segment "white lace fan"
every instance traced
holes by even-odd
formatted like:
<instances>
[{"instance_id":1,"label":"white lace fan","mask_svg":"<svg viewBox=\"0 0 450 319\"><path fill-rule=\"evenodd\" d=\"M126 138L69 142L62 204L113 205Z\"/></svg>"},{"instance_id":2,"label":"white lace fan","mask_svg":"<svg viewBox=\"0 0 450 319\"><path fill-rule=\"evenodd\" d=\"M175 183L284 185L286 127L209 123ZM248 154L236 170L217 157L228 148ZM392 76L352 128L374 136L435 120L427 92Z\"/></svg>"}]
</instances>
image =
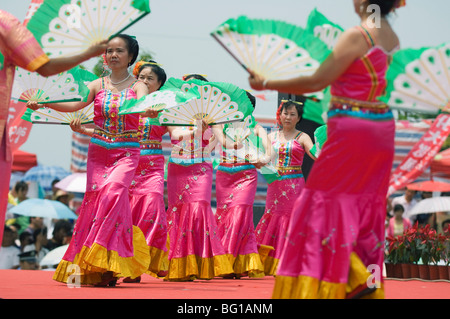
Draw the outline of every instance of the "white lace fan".
<instances>
[{"instance_id":1,"label":"white lace fan","mask_svg":"<svg viewBox=\"0 0 450 319\"><path fill-rule=\"evenodd\" d=\"M192 99L182 105L169 109L163 110L160 114L159 119L160 125L175 126L194 126L198 120L205 120L209 125L241 121L254 111L250 100L247 95L246 91L232 84L215 82L207 82L195 79L185 81L174 78L170 78L163 87L162 89L173 88L177 88L186 93L195 88L198 92L198 98Z\"/></svg>"},{"instance_id":2,"label":"white lace fan","mask_svg":"<svg viewBox=\"0 0 450 319\"><path fill-rule=\"evenodd\" d=\"M120 33L142 18L150 12L149 0L46 0L34 14L26 26L33 34L40 44L46 54L52 57L65 56L71 56L83 52L92 44L107 39L113 35Z\"/></svg>"},{"instance_id":3,"label":"white lace fan","mask_svg":"<svg viewBox=\"0 0 450 319\"><path fill-rule=\"evenodd\" d=\"M41 104L50 103L76 101L80 101L85 100L89 93L89 90L84 83L84 76L79 68L77 67L68 71L48 77L41 76L37 73L28 71L17 67L12 90L12 98L24 102L35 101Z\"/></svg>"},{"instance_id":4,"label":"white lace fan","mask_svg":"<svg viewBox=\"0 0 450 319\"><path fill-rule=\"evenodd\" d=\"M229 19L212 32L211 36L219 42L225 50L241 64L246 70L250 69L268 79L287 79L302 75L309 75L314 73L329 53L327 46L319 39L297 26L280 21L272 20L250 19L244 16L234 19Z\"/></svg>"},{"instance_id":5,"label":"white lace fan","mask_svg":"<svg viewBox=\"0 0 450 319\"><path fill-rule=\"evenodd\" d=\"M432 114L436 114L442 111L450 111L450 43L436 47L417 49L409 49L401 50L394 54L393 59L386 76L388 82L387 93L381 99L392 108L401 110Z\"/></svg>"}]
</instances>

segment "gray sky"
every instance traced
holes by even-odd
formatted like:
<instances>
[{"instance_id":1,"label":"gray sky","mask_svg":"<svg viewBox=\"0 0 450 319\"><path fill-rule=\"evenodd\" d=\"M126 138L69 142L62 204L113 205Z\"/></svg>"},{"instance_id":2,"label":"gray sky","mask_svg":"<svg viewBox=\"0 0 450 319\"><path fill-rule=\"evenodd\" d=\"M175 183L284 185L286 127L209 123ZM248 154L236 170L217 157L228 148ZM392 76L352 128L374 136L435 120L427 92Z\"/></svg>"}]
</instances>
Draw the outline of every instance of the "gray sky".
<instances>
[{"instance_id":1,"label":"gray sky","mask_svg":"<svg viewBox=\"0 0 450 319\"><path fill-rule=\"evenodd\" d=\"M142 50L151 52L156 60L162 65L169 77L179 77L188 73L206 74L211 81L220 81L232 83L249 90L247 79L248 75L222 48L210 35L210 32L227 19L245 15L251 18L277 19L305 27L309 12L316 8L331 20L339 24L346 29L359 23L358 16L354 13L353 0L230 0L223 1L210 0L150 0L150 6L152 12L142 20L125 32L136 36ZM450 20L448 16L450 9L450 0L407 0L407 5L389 18L400 38L402 48L415 48L438 45L449 41ZM70 169L71 147L71 128L51 125L34 125L28 140L20 149L29 152L36 153L40 164L49 165L58 165ZM0 0L0 8L13 14L19 19L24 20L30 0ZM259 109L266 114L275 113L275 109L269 111L264 104ZM85 65L89 68L95 63L94 59Z\"/></svg>"}]
</instances>

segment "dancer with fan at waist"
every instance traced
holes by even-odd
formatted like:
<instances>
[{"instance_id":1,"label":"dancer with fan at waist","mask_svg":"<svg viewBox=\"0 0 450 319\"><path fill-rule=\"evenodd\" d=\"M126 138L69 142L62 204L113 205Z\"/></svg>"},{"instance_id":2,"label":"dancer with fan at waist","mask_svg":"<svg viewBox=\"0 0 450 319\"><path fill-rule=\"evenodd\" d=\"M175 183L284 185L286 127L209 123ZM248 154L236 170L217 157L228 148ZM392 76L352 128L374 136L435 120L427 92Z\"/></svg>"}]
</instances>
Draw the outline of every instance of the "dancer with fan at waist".
<instances>
[{"instance_id":1,"label":"dancer with fan at waist","mask_svg":"<svg viewBox=\"0 0 450 319\"><path fill-rule=\"evenodd\" d=\"M224 278L240 278L244 276L257 277L264 277L264 269L258 251L253 219L253 205L257 188L257 169L259 163L257 158L251 159L238 158L236 150L239 148L242 152L249 152L247 140L249 136L243 136L244 140L232 141L226 133L227 128L234 128L233 123L213 126L215 139L222 147L221 160L217 168L215 181L216 187L217 210L215 215L218 227L218 233L227 255L233 267L233 273ZM248 127L254 133L240 132L259 138L265 142L267 138L267 134L263 127L257 123L251 123ZM247 91L247 95L255 108L257 99Z\"/></svg>"},{"instance_id":2,"label":"dancer with fan at waist","mask_svg":"<svg viewBox=\"0 0 450 319\"><path fill-rule=\"evenodd\" d=\"M296 129L297 124L301 121L303 113L303 103L288 100L282 102L277 112L277 120L280 130L273 132L268 135L268 139L267 158L262 162L267 162L274 160L274 166L277 171L277 179L268 185L265 211L256 228L256 237L259 246L269 246L273 248L268 254L260 254L264 265L265 275L274 276L278 265L283 247L286 239L286 235L292 211L292 205L299 197L305 185L305 181L302 171L302 164L305 153L314 159L311 153L313 143L310 136Z\"/></svg>"},{"instance_id":3,"label":"dancer with fan at waist","mask_svg":"<svg viewBox=\"0 0 450 319\"><path fill-rule=\"evenodd\" d=\"M36 40L26 27L15 17L6 11L0 10L0 124L0 172L2 172L2 182L0 186L0 243L1 241L4 227L3 226L8 201L9 183L11 173L12 157L9 140L7 121L12 88L14 79L15 69L18 66L31 72L36 72L43 76L49 76L57 74L73 68L79 64L103 53L106 47L107 40L94 44L85 51L75 56L54 58L49 58L44 52Z\"/></svg>"},{"instance_id":4,"label":"dancer with fan at waist","mask_svg":"<svg viewBox=\"0 0 450 319\"><path fill-rule=\"evenodd\" d=\"M155 125L150 117L139 116L138 134L140 146L140 152L139 163L129 189L131 210L133 218L133 224L141 229L145 236L150 253L150 261L148 273L154 276L162 276L168 269L167 229L166 214L164 200L164 157L162 153L162 136L168 132L166 127ZM159 90L164 84L167 78L164 69L154 61L137 61L133 70L133 76L147 86L149 94ZM71 126L72 130L92 136L94 130L81 127L81 120L72 120ZM132 279L128 277L123 279L124 282L137 283L141 280L140 276Z\"/></svg>"},{"instance_id":5,"label":"dancer with fan at waist","mask_svg":"<svg viewBox=\"0 0 450 319\"><path fill-rule=\"evenodd\" d=\"M267 81L256 74L250 75L249 82L254 89L269 89L297 94L317 91L331 85L332 98L328 118L328 139L312 169L300 198L295 203L288 231L288 236L280 260L273 294L273 298L353 298L357 297L384 298L382 279L384 231L386 208L386 198L394 151L395 121L387 105L377 100L386 87L385 75L392 54L399 46L399 40L385 17L403 2L390 0L354 0L355 11L361 17L361 25L345 31L339 39L332 53L313 75L282 81ZM370 19L372 12L367 10L369 5L379 5L381 14L379 27L374 27ZM379 270L370 278L369 266Z\"/></svg>"},{"instance_id":6,"label":"dancer with fan at waist","mask_svg":"<svg viewBox=\"0 0 450 319\"><path fill-rule=\"evenodd\" d=\"M126 100L141 97L149 93L145 84L135 79L128 72L128 68L138 58L139 44L132 36L121 34L111 38L108 42L105 54L106 61L111 71L110 75L93 81L88 85L90 92L86 102L59 103L46 106L64 112L72 112L80 109L94 101L94 122L96 126L91 139L88 152L86 193L80 208L80 215L76 223L69 247L53 277L55 281L66 282L73 271L73 263L80 268L80 284L93 284L97 286L114 286L118 277L128 277L135 278L147 271L150 260L149 252L145 238L141 230L133 225L128 190L139 162L139 140L137 136L139 118L137 114L123 116L118 114L120 105ZM38 105L28 101L29 108L38 109ZM149 116L157 116L149 112Z\"/></svg>"},{"instance_id":7,"label":"dancer with fan at waist","mask_svg":"<svg viewBox=\"0 0 450 319\"><path fill-rule=\"evenodd\" d=\"M210 279L232 273L233 271L217 233L217 226L211 206L211 197L213 168L209 157L211 132L205 120L200 120L195 128L168 126L172 142L172 150L168 165L167 183L168 195L168 208L167 213L169 240L170 244L169 253L169 269L165 280L172 281L190 281L196 279ZM193 78L188 76L183 79Z\"/></svg>"},{"instance_id":8,"label":"dancer with fan at waist","mask_svg":"<svg viewBox=\"0 0 450 319\"><path fill-rule=\"evenodd\" d=\"M141 116L139 120L140 157L138 166L133 180L130 187L130 202L134 225L138 226L144 233L150 253L150 264L147 273L154 276L163 276L167 273L168 267L167 230L166 209L164 201L164 169L165 159L162 152L162 137L168 132L167 127L156 125L150 117ZM166 81L167 77L165 71L159 64L154 61L141 61L136 64L133 73L137 79L147 85L150 94L160 89ZM125 278L123 282L140 282L140 277L135 279Z\"/></svg>"}]
</instances>

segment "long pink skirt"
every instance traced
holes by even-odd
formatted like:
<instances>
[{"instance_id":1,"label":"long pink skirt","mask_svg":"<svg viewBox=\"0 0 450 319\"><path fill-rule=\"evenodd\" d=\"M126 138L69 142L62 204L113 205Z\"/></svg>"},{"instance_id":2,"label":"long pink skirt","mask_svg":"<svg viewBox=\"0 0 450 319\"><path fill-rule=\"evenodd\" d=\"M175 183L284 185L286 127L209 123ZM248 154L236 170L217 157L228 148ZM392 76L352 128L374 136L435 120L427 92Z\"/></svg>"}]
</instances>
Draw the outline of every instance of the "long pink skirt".
<instances>
[{"instance_id":1,"label":"long pink skirt","mask_svg":"<svg viewBox=\"0 0 450 319\"><path fill-rule=\"evenodd\" d=\"M130 202L133 219L133 224L141 229L145 236L150 253L151 260L148 272L152 275L161 275L168 270L167 226L166 211L164 200L164 156L148 155L141 155L139 161L135 176L130 187Z\"/></svg>"},{"instance_id":2,"label":"long pink skirt","mask_svg":"<svg viewBox=\"0 0 450 319\"><path fill-rule=\"evenodd\" d=\"M144 236L138 227L133 226L129 200L128 189L132 181L139 159L139 148L115 148L107 149L91 142L89 146L87 169L87 186L85 196L80 208L80 214L77 220L69 247L57 269L53 278L58 281L65 282L74 270L71 265L76 264L79 268L80 284L91 284L100 282L102 273L112 270L116 277L138 277L147 270L150 259Z\"/></svg>"},{"instance_id":3,"label":"long pink skirt","mask_svg":"<svg viewBox=\"0 0 450 319\"><path fill-rule=\"evenodd\" d=\"M168 229L170 246L169 251L169 267L168 280L190 280L196 278L207 279L232 273L233 271L217 232L217 225L211 206L212 170L212 164L204 162L187 166L169 163L167 184L168 192Z\"/></svg>"},{"instance_id":4,"label":"long pink skirt","mask_svg":"<svg viewBox=\"0 0 450 319\"><path fill-rule=\"evenodd\" d=\"M252 277L258 277L263 275L263 268L258 250L253 219L253 206L257 185L257 171L251 164L252 169L247 169L234 172L233 170L234 166L220 166L216 174L216 192L217 204L216 217L218 228L218 234L232 265L236 275L241 275L245 273Z\"/></svg>"},{"instance_id":5,"label":"long pink skirt","mask_svg":"<svg viewBox=\"0 0 450 319\"><path fill-rule=\"evenodd\" d=\"M280 261L273 298L344 298L369 282L370 287L378 287L372 296L379 299L384 296L382 272L387 190L393 160L395 125L392 119L378 121L346 117L331 117L328 122L328 139L308 178L306 186L300 197L295 203L288 231L288 237ZM372 278L369 272L369 266L373 274Z\"/></svg>"},{"instance_id":6,"label":"long pink skirt","mask_svg":"<svg viewBox=\"0 0 450 319\"><path fill-rule=\"evenodd\" d=\"M259 245L269 246L273 248L266 257L262 256L264 265L264 269L265 275L275 276L276 271L285 241L289 223L291 217L293 204L296 201L304 187L305 182L303 177L289 179L277 180L268 185L265 211L256 228L256 237Z\"/></svg>"}]
</instances>

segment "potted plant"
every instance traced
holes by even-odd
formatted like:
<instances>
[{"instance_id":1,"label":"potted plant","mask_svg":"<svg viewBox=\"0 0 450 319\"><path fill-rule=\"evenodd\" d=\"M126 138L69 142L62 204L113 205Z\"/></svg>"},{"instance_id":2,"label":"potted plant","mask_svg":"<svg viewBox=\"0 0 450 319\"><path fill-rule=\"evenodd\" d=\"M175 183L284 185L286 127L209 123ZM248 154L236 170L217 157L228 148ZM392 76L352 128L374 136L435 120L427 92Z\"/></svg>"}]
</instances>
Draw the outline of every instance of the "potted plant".
<instances>
[{"instance_id":1,"label":"potted plant","mask_svg":"<svg viewBox=\"0 0 450 319\"><path fill-rule=\"evenodd\" d=\"M450 270L449 266L450 260L450 233L449 229L446 229L443 234L437 234L436 239L436 262L438 270L439 275L439 279L450 280Z\"/></svg>"},{"instance_id":2,"label":"potted plant","mask_svg":"<svg viewBox=\"0 0 450 319\"><path fill-rule=\"evenodd\" d=\"M408 238L404 235L401 235L393 237L389 236L388 235L387 240L389 244L388 249L386 256L386 269L388 277L390 272L392 277L397 278L410 278L410 263L412 259L411 250L411 243Z\"/></svg>"},{"instance_id":3,"label":"potted plant","mask_svg":"<svg viewBox=\"0 0 450 319\"><path fill-rule=\"evenodd\" d=\"M448 279L450 276L450 231L446 230L443 234L439 234L429 225L420 228L416 222L413 227L405 230L402 235L394 237L387 237L388 247L386 254L386 270L389 276L400 278L442 279ZM443 262L445 266L441 265Z\"/></svg>"},{"instance_id":4,"label":"potted plant","mask_svg":"<svg viewBox=\"0 0 450 319\"><path fill-rule=\"evenodd\" d=\"M421 251L419 247L421 240L418 234L418 229L419 227L417 221L413 226L409 228L404 231L404 235L405 239L404 240L407 244L408 254L408 258L409 256L408 262L410 274L410 278L419 278L418 263L421 257Z\"/></svg>"},{"instance_id":5,"label":"potted plant","mask_svg":"<svg viewBox=\"0 0 450 319\"><path fill-rule=\"evenodd\" d=\"M429 224L425 226L418 229L418 237L420 241L418 248L420 250L421 260L422 264L419 264L419 270L420 278L427 280L431 279L429 271L430 269L429 265L433 258L434 250L434 238L436 233L434 229L431 228Z\"/></svg>"},{"instance_id":6,"label":"potted plant","mask_svg":"<svg viewBox=\"0 0 450 319\"><path fill-rule=\"evenodd\" d=\"M401 260L402 258L402 248L403 248L401 240L401 236L392 237L388 236L386 239L388 243L388 249L385 255L386 264L386 271L387 277L402 278Z\"/></svg>"}]
</instances>

